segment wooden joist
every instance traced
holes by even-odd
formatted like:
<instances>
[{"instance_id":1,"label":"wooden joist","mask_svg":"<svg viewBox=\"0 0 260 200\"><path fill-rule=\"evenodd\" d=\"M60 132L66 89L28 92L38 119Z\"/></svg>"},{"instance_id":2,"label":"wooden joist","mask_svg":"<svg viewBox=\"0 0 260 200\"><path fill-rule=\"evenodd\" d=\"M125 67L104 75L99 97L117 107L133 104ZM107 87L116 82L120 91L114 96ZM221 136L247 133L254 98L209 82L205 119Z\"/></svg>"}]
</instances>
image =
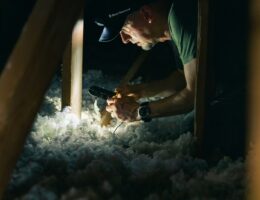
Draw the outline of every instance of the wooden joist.
<instances>
[{"instance_id":1,"label":"wooden joist","mask_svg":"<svg viewBox=\"0 0 260 200\"><path fill-rule=\"evenodd\" d=\"M72 36L72 40L69 42L65 52L63 63L62 72L62 108L69 106L74 114L79 118L81 118L82 102L82 86L83 58L83 20L79 20L76 24L73 31Z\"/></svg>"},{"instance_id":2,"label":"wooden joist","mask_svg":"<svg viewBox=\"0 0 260 200\"><path fill-rule=\"evenodd\" d=\"M201 154L201 146L202 146L205 129L205 122L206 108L208 95L207 86L206 88L209 75L208 56L208 22L209 14L208 16L209 5L208 0L198 0L198 39L197 45L198 43L197 72L196 90L195 107L195 135L197 139L198 149L198 153Z\"/></svg>"},{"instance_id":3,"label":"wooden joist","mask_svg":"<svg viewBox=\"0 0 260 200\"><path fill-rule=\"evenodd\" d=\"M72 29L82 10L84 2L83 0L38 0L30 17L24 28L20 37L10 57L0 78L0 160L0 200L4 191L17 160L22 150L26 137L28 134L36 114L41 104L44 95L58 66L66 45L70 38Z\"/></svg>"},{"instance_id":4,"label":"wooden joist","mask_svg":"<svg viewBox=\"0 0 260 200\"><path fill-rule=\"evenodd\" d=\"M249 131L249 139L248 143L250 144L248 147L249 158L248 159L248 178L249 182L248 187L248 193L247 200L256 200L260 199L260 157L259 159L260 151L260 122L259 124L260 116L260 59L259 55L260 51L260 2L257 0L251 0L250 11L251 31L250 36L250 54L249 59L250 66L248 75L249 89L248 109L249 111L248 125Z\"/></svg>"}]
</instances>

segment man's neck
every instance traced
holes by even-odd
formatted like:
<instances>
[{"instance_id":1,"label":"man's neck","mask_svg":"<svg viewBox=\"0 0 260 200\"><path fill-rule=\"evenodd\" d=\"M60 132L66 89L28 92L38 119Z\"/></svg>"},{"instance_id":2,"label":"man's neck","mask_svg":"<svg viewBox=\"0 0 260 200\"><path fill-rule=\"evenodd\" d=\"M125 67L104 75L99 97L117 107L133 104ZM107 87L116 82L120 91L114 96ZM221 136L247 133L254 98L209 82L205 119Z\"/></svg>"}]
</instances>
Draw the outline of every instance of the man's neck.
<instances>
[{"instance_id":1,"label":"man's neck","mask_svg":"<svg viewBox=\"0 0 260 200\"><path fill-rule=\"evenodd\" d=\"M162 37L162 40L166 41L171 40L171 36L169 30L165 30L167 31L164 31L164 37Z\"/></svg>"},{"instance_id":2,"label":"man's neck","mask_svg":"<svg viewBox=\"0 0 260 200\"><path fill-rule=\"evenodd\" d=\"M167 20L161 20L165 23L160 23L161 26L160 31L161 29L160 34L158 38L158 39L160 42L164 42L172 39L171 38L171 37L168 25Z\"/></svg>"}]
</instances>

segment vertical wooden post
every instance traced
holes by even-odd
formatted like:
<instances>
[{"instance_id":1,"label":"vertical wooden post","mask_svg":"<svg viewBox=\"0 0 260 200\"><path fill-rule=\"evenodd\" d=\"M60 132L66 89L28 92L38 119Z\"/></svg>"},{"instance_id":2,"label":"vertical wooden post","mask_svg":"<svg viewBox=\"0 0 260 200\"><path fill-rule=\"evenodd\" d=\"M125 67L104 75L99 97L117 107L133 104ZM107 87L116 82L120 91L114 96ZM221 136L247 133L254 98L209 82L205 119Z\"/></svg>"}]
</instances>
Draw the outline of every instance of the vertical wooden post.
<instances>
[{"instance_id":1,"label":"vertical wooden post","mask_svg":"<svg viewBox=\"0 0 260 200\"><path fill-rule=\"evenodd\" d=\"M0 199L1 199L10 176L23 147L26 137L29 132L32 123L42 101L44 95L58 66L66 45L71 34L72 28L79 16L83 7L84 0L38 0L30 17L24 28L15 48L10 57L0 78L0 169Z\"/></svg>"},{"instance_id":2,"label":"vertical wooden post","mask_svg":"<svg viewBox=\"0 0 260 200\"><path fill-rule=\"evenodd\" d=\"M199 0L198 3L198 37L197 35L198 40L197 45L198 43L197 66L197 76L196 87L195 110L195 136L197 137L198 151L200 154L201 152L201 146L203 141L203 137L205 130L205 119L207 99L207 89L206 84L207 86L208 72L208 53L207 55L208 47L208 15L209 5L208 0Z\"/></svg>"},{"instance_id":3,"label":"vertical wooden post","mask_svg":"<svg viewBox=\"0 0 260 200\"><path fill-rule=\"evenodd\" d=\"M79 20L75 26L72 35L72 41L70 41L66 49L64 57L62 73L62 108L69 106L74 114L80 118L81 118L82 100L82 82L83 60L83 20Z\"/></svg>"},{"instance_id":4,"label":"vertical wooden post","mask_svg":"<svg viewBox=\"0 0 260 200\"><path fill-rule=\"evenodd\" d=\"M249 132L249 141L250 145L248 151L249 151L248 168L248 174L250 182L248 188L249 193L248 196L248 200L256 200L260 199L260 138L260 77L260 31L260 2L257 0L252 0L250 7L251 28L250 39L250 57L249 55L250 63L250 67L248 79L250 91L249 92L248 108L249 112L248 124Z\"/></svg>"}]
</instances>

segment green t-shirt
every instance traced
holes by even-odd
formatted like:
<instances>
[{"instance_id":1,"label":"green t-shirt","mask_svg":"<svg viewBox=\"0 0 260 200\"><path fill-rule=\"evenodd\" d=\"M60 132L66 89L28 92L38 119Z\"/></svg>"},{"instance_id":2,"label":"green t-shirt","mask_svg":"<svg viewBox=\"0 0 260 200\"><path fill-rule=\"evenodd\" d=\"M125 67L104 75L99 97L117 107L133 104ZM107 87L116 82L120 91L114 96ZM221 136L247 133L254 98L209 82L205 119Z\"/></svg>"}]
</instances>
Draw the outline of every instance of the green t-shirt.
<instances>
[{"instance_id":1,"label":"green t-shirt","mask_svg":"<svg viewBox=\"0 0 260 200\"><path fill-rule=\"evenodd\" d=\"M197 49L197 9L198 11L197 4L197 0L174 0L171 7L169 14L168 19L169 28L172 39L175 44L177 48L183 65L186 64L196 57Z\"/></svg>"}]
</instances>

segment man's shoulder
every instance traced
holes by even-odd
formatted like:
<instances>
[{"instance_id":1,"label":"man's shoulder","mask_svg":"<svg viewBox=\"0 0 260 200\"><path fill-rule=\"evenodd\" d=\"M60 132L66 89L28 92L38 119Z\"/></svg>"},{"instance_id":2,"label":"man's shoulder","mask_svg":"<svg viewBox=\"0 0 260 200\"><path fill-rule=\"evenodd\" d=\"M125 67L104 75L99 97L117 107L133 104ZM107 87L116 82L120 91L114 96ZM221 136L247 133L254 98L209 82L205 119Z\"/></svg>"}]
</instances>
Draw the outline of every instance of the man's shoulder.
<instances>
[{"instance_id":1,"label":"man's shoulder","mask_svg":"<svg viewBox=\"0 0 260 200\"><path fill-rule=\"evenodd\" d=\"M186 63L191 59L196 57L196 50L197 28L197 12L198 8L197 5L197 1L193 0L174 0L170 9L168 17L169 30L173 41L176 45L181 59L184 65Z\"/></svg>"},{"instance_id":2,"label":"man's shoulder","mask_svg":"<svg viewBox=\"0 0 260 200\"><path fill-rule=\"evenodd\" d=\"M180 21L185 19L187 23L188 22L195 21L190 18L191 15L194 18L192 19L197 19L198 5L198 1L196 0L173 0L169 12L168 18L173 17L178 17Z\"/></svg>"}]
</instances>

